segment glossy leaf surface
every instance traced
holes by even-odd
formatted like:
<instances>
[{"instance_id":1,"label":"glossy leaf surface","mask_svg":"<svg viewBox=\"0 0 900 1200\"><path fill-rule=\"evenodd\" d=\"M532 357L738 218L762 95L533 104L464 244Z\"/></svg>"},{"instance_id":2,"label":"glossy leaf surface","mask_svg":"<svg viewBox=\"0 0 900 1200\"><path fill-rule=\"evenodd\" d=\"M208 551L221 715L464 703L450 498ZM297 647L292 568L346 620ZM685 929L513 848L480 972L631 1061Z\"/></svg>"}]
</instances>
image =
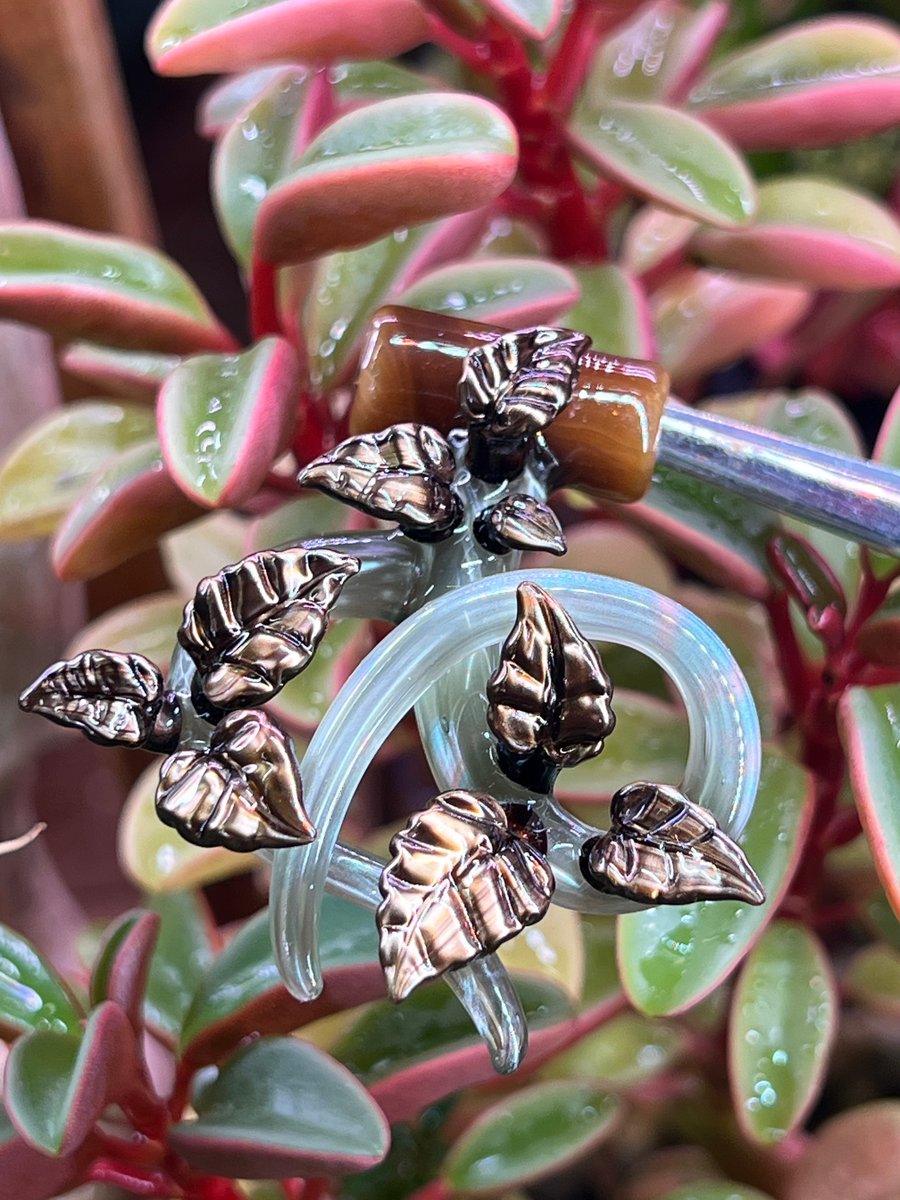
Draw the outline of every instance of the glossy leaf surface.
<instances>
[{"instance_id":1,"label":"glossy leaf surface","mask_svg":"<svg viewBox=\"0 0 900 1200\"><path fill-rule=\"evenodd\" d=\"M395 299L398 304L505 327L514 328L553 322L577 300L579 293L578 281L572 272L554 263L531 258L487 258L444 266L424 276Z\"/></svg>"},{"instance_id":2,"label":"glossy leaf surface","mask_svg":"<svg viewBox=\"0 0 900 1200\"><path fill-rule=\"evenodd\" d=\"M52 561L58 575L67 581L93 578L154 545L160 534L185 522L198 514L198 508L178 487L164 466L156 439L150 442L142 442L121 454L95 474L57 530L52 546Z\"/></svg>"},{"instance_id":3,"label":"glossy leaf surface","mask_svg":"<svg viewBox=\"0 0 900 1200\"><path fill-rule=\"evenodd\" d=\"M759 793L741 845L759 875L768 897L765 904L757 908L730 901L659 907L619 918L618 955L623 985L634 1006L651 1015L683 1012L701 999L726 978L751 947L778 906L792 874L809 815L809 778L798 765L772 750L764 755Z\"/></svg>"},{"instance_id":4,"label":"glossy leaf surface","mask_svg":"<svg viewBox=\"0 0 900 1200\"><path fill-rule=\"evenodd\" d=\"M596 112L584 107L576 113L569 130L575 146L591 164L654 202L710 224L732 227L744 224L753 216L756 204L754 183L745 162L718 134L688 114L656 103L603 103Z\"/></svg>"},{"instance_id":5,"label":"glossy leaf surface","mask_svg":"<svg viewBox=\"0 0 900 1200\"><path fill-rule=\"evenodd\" d=\"M578 268L573 272L580 289L580 300L559 320L561 325L581 331L591 338L594 345L607 354L638 358L651 358L654 350L652 329L646 299L638 282L627 272L613 263L600 266Z\"/></svg>"},{"instance_id":6,"label":"glossy leaf surface","mask_svg":"<svg viewBox=\"0 0 900 1200\"><path fill-rule=\"evenodd\" d=\"M800 1125L818 1096L833 1036L838 1005L836 991L826 953L818 939L802 926L781 920L771 924L747 959L734 993L729 1029L730 1082L735 1111L742 1128L750 1139L767 1145L782 1140Z\"/></svg>"},{"instance_id":7,"label":"glossy leaf surface","mask_svg":"<svg viewBox=\"0 0 900 1200\"><path fill-rule=\"evenodd\" d=\"M691 95L692 104L728 136L749 149L775 149L838 144L891 126L900 116L900 34L889 23L876 20L838 16L792 25L724 58L698 82Z\"/></svg>"},{"instance_id":8,"label":"glossy leaf surface","mask_svg":"<svg viewBox=\"0 0 900 1200\"><path fill-rule=\"evenodd\" d=\"M265 1038L249 1044L228 1061L215 1080L196 1097L197 1119L175 1124L169 1134L172 1145L192 1166L205 1171L223 1171L244 1178L273 1178L344 1173L369 1168L386 1155L390 1134L382 1114L365 1090L346 1069L314 1047L298 1040Z\"/></svg>"},{"instance_id":9,"label":"glossy leaf surface","mask_svg":"<svg viewBox=\"0 0 900 1200\"><path fill-rule=\"evenodd\" d=\"M348 113L331 124L304 151L289 174L270 190L260 209L256 231L258 253L269 262L282 263L305 260L335 249L359 246L403 226L419 224L452 213L476 209L498 196L513 178L517 159L516 133L507 118L497 107L476 97L442 93L427 93L382 101ZM360 189L365 191L365 206L360 205Z\"/></svg>"},{"instance_id":10,"label":"glossy leaf surface","mask_svg":"<svg viewBox=\"0 0 900 1200\"><path fill-rule=\"evenodd\" d=\"M894 911L900 916L900 814L897 807L898 788L900 784L900 686L891 684L869 689L851 688L843 696L839 708L842 736L847 753L853 793L866 833L878 873Z\"/></svg>"},{"instance_id":11,"label":"glossy leaf surface","mask_svg":"<svg viewBox=\"0 0 900 1200\"><path fill-rule=\"evenodd\" d=\"M0 317L37 325L58 336L101 341L108 344L177 353L230 346L232 338L219 324L192 282L172 260L139 244L46 222L30 221L26 223L0 223Z\"/></svg>"},{"instance_id":12,"label":"glossy leaf surface","mask_svg":"<svg viewBox=\"0 0 900 1200\"><path fill-rule=\"evenodd\" d=\"M165 381L158 400L158 425L162 452L169 472L186 493L200 504L228 506L240 505L255 494L290 435L296 415L299 368L295 352L285 339L270 337L237 355L196 356L184 361Z\"/></svg>"},{"instance_id":13,"label":"glossy leaf surface","mask_svg":"<svg viewBox=\"0 0 900 1200\"><path fill-rule=\"evenodd\" d=\"M344 57L362 59L391 58L426 40L427 30L422 11L413 0L227 0L170 0L158 10L147 33L147 52L156 70L163 74L179 75L230 72L270 62L300 61L329 63Z\"/></svg>"},{"instance_id":14,"label":"glossy leaf surface","mask_svg":"<svg viewBox=\"0 0 900 1200\"><path fill-rule=\"evenodd\" d=\"M541 1082L526 1087L483 1112L452 1149L444 1166L444 1177L452 1189L470 1195L490 1194L505 1186L510 1187L535 1180L560 1169L589 1151L613 1132L618 1111L617 1103L592 1082Z\"/></svg>"},{"instance_id":15,"label":"glossy leaf surface","mask_svg":"<svg viewBox=\"0 0 900 1200\"><path fill-rule=\"evenodd\" d=\"M124 350L89 342L75 342L65 347L60 356L61 365L68 372L115 397L142 400L154 399L162 383L180 361L177 355L131 350Z\"/></svg>"},{"instance_id":16,"label":"glossy leaf surface","mask_svg":"<svg viewBox=\"0 0 900 1200\"><path fill-rule=\"evenodd\" d=\"M0 1033L5 1037L13 1037L30 1030L45 1030L74 1033L80 1029L81 1015L69 990L53 968L22 936L6 926L0 925Z\"/></svg>"},{"instance_id":17,"label":"glossy leaf surface","mask_svg":"<svg viewBox=\"0 0 900 1200\"><path fill-rule=\"evenodd\" d=\"M668 261L674 261L683 250L698 227L698 223L694 219L651 205L642 205L626 226L622 241L621 256L622 266L637 275L641 275Z\"/></svg>"},{"instance_id":18,"label":"glossy leaf surface","mask_svg":"<svg viewBox=\"0 0 900 1200\"><path fill-rule=\"evenodd\" d=\"M900 226L890 211L862 192L816 177L794 176L768 181L760 187L758 212L753 225L738 231L704 231L692 243L703 259L717 266L766 277L790 280L814 287L841 290L868 290L900 284Z\"/></svg>"},{"instance_id":19,"label":"glossy leaf surface","mask_svg":"<svg viewBox=\"0 0 900 1200\"><path fill-rule=\"evenodd\" d=\"M121 452L154 434L153 412L142 406L101 401L80 401L53 412L32 427L8 451L0 468L0 537L6 539L40 537L51 533L98 469Z\"/></svg>"}]
</instances>

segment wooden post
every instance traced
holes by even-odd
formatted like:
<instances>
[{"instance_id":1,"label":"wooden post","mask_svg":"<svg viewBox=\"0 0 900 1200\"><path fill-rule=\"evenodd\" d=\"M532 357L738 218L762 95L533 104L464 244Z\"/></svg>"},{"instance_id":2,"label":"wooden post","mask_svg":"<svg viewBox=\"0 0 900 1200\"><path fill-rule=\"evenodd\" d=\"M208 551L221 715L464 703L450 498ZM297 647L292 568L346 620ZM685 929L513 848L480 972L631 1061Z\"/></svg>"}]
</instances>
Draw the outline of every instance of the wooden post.
<instances>
[{"instance_id":1,"label":"wooden post","mask_svg":"<svg viewBox=\"0 0 900 1200\"><path fill-rule=\"evenodd\" d=\"M105 10L101 0L0 0L0 105L30 215L149 242L157 241L157 228Z\"/></svg>"}]
</instances>

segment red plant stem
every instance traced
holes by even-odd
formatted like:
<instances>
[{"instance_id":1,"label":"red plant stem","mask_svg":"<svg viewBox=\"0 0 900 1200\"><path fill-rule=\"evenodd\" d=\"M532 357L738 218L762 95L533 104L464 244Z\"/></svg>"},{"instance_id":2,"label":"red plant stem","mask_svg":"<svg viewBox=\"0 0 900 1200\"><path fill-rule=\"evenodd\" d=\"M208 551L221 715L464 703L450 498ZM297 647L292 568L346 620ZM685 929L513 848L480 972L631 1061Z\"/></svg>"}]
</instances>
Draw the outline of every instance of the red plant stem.
<instances>
[{"instance_id":1,"label":"red plant stem","mask_svg":"<svg viewBox=\"0 0 900 1200\"><path fill-rule=\"evenodd\" d=\"M109 1184L139 1196L173 1198L184 1196L184 1192L170 1177L165 1171L153 1171L107 1159L98 1159L90 1167L87 1174L87 1182Z\"/></svg>"},{"instance_id":2,"label":"red plant stem","mask_svg":"<svg viewBox=\"0 0 900 1200\"><path fill-rule=\"evenodd\" d=\"M250 284L250 313L252 337L256 339L271 335L280 335L282 331L278 310L276 288L276 269L274 265L263 260L254 254L251 261Z\"/></svg>"},{"instance_id":3,"label":"red plant stem","mask_svg":"<svg viewBox=\"0 0 900 1200\"><path fill-rule=\"evenodd\" d=\"M568 114L587 75L602 37L625 19L631 13L628 5L601 6L594 0L576 0L576 4L547 74L545 89L549 105L560 114Z\"/></svg>"},{"instance_id":4,"label":"red plant stem","mask_svg":"<svg viewBox=\"0 0 900 1200\"><path fill-rule=\"evenodd\" d=\"M181 1059L177 1065L175 1077L168 1105L168 1109L170 1120L175 1121L181 1118L189 1100L191 1084L196 1069L188 1062Z\"/></svg>"}]
</instances>

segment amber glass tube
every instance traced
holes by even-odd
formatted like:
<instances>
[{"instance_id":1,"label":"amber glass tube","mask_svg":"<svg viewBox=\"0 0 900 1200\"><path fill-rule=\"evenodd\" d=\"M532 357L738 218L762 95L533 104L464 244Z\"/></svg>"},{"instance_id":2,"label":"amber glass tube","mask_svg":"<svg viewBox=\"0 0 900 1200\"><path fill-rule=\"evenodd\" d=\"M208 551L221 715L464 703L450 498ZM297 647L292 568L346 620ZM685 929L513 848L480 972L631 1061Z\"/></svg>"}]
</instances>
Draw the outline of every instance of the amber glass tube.
<instances>
[{"instance_id":1,"label":"amber glass tube","mask_svg":"<svg viewBox=\"0 0 900 1200\"><path fill-rule=\"evenodd\" d=\"M601 498L622 502L638 501L649 486L656 458L661 418L668 393L669 376L661 366L650 362L617 357L589 350L581 358L570 404L545 432L547 441L559 464L558 485L579 487ZM505 331L498 328L403 307L389 306L378 309L369 327L350 421L352 433L372 432L398 422L413 421L431 425L446 433L458 420L457 388L466 354Z\"/></svg>"}]
</instances>

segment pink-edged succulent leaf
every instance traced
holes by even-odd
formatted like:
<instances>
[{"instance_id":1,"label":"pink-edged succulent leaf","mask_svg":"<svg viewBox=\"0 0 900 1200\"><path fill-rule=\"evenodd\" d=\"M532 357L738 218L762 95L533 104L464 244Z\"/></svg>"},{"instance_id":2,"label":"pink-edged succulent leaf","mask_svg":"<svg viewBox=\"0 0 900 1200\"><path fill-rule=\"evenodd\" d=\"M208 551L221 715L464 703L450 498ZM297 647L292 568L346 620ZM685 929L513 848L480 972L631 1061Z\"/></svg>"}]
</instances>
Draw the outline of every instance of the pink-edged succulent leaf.
<instances>
[{"instance_id":1,"label":"pink-edged succulent leaf","mask_svg":"<svg viewBox=\"0 0 900 1200\"><path fill-rule=\"evenodd\" d=\"M146 49L155 70L168 76L232 72L274 62L330 63L342 58L367 60L393 57L428 39L424 12L414 0L197 0L169 0L157 12L147 32Z\"/></svg>"},{"instance_id":2,"label":"pink-edged succulent leaf","mask_svg":"<svg viewBox=\"0 0 900 1200\"><path fill-rule=\"evenodd\" d=\"M768 1145L779 1142L800 1126L819 1095L834 1035L839 1005L835 982L825 949L814 934L801 925L782 920L773 921L746 960L734 992L728 1027L729 1076L734 1109L741 1127L749 1140Z\"/></svg>"},{"instance_id":3,"label":"pink-edged succulent leaf","mask_svg":"<svg viewBox=\"0 0 900 1200\"><path fill-rule=\"evenodd\" d=\"M183 1023L180 1040L182 1057L197 1065L219 1060L251 1033L287 1033L332 1012L354 1007L384 995L384 982L379 962L377 933L371 914L347 901L326 896L321 918L319 945L326 986L322 996L312 1004L300 1004L285 990L272 951L268 912L259 913L247 923L201 977Z\"/></svg>"},{"instance_id":4,"label":"pink-edged succulent leaf","mask_svg":"<svg viewBox=\"0 0 900 1200\"><path fill-rule=\"evenodd\" d=\"M798 323L809 308L810 294L806 287L744 278L735 274L686 267L663 285L649 298L659 358L671 373L676 385L694 380L716 368L734 361L770 339L785 333Z\"/></svg>"},{"instance_id":5,"label":"pink-edged succulent leaf","mask_svg":"<svg viewBox=\"0 0 900 1200\"><path fill-rule=\"evenodd\" d=\"M520 37L537 40L545 40L555 32L561 20L565 6L564 0L483 0L486 8L500 21Z\"/></svg>"},{"instance_id":6,"label":"pink-edged succulent leaf","mask_svg":"<svg viewBox=\"0 0 900 1200\"><path fill-rule=\"evenodd\" d=\"M752 218L756 205L755 185L745 161L719 134L690 114L656 103L641 102L603 101L596 108L584 102L576 111L568 129L575 148L591 165L649 200L712 225L730 228L744 225Z\"/></svg>"},{"instance_id":7,"label":"pink-edged succulent leaf","mask_svg":"<svg viewBox=\"0 0 900 1200\"><path fill-rule=\"evenodd\" d=\"M60 357L62 367L71 374L108 394L133 400L154 400L163 381L180 362L178 355L150 352L122 350L89 342L74 342L64 348Z\"/></svg>"},{"instance_id":8,"label":"pink-edged succulent leaf","mask_svg":"<svg viewBox=\"0 0 900 1200\"><path fill-rule=\"evenodd\" d=\"M296 327L308 353L311 386L320 393L352 381L365 328L376 308L394 298L423 274L454 258L467 254L476 244L487 220L483 211L477 210L410 229L401 229L357 249L335 251L314 264L288 268L280 273L284 328Z\"/></svg>"},{"instance_id":9,"label":"pink-edged succulent leaf","mask_svg":"<svg viewBox=\"0 0 900 1200\"><path fill-rule=\"evenodd\" d=\"M120 346L175 353L228 348L234 340L218 322L190 278L167 256L137 243L48 222L0 222L0 314L2 318L32 324L58 336L85 339Z\"/></svg>"},{"instance_id":10,"label":"pink-edged succulent leaf","mask_svg":"<svg viewBox=\"0 0 900 1200\"><path fill-rule=\"evenodd\" d=\"M675 0L653 0L637 9L633 17L605 40L594 62L585 87L585 96L594 102L605 96L614 99L678 101L682 99L706 61L728 18L728 5L721 0L712 0L695 10Z\"/></svg>"},{"instance_id":11,"label":"pink-edged succulent leaf","mask_svg":"<svg viewBox=\"0 0 900 1200\"><path fill-rule=\"evenodd\" d=\"M578 281L573 272L555 263L535 258L487 258L445 265L423 276L396 299L398 304L513 329L553 322L577 300L580 293Z\"/></svg>"},{"instance_id":12,"label":"pink-edged succulent leaf","mask_svg":"<svg viewBox=\"0 0 900 1200\"><path fill-rule=\"evenodd\" d=\"M900 917L900 813L896 804L900 779L900 685L890 684L869 689L854 686L843 694L839 707L839 718L842 737L847 754L851 786L878 873L894 912Z\"/></svg>"},{"instance_id":13,"label":"pink-edged succulent leaf","mask_svg":"<svg viewBox=\"0 0 900 1200\"><path fill-rule=\"evenodd\" d=\"M600 266L577 268L573 272L581 291L581 298L558 322L565 327L576 329L590 337L594 346L601 347L604 353L635 358L652 358L654 353L653 331L646 297L640 284L630 273L612 263Z\"/></svg>"},{"instance_id":14,"label":"pink-edged succulent leaf","mask_svg":"<svg viewBox=\"0 0 900 1200\"><path fill-rule=\"evenodd\" d=\"M52 1030L74 1033L80 1029L81 1013L77 1003L64 982L54 969L25 938L10 928L0 925L0 1037L11 1038L33 1030Z\"/></svg>"},{"instance_id":15,"label":"pink-edged succulent leaf","mask_svg":"<svg viewBox=\"0 0 900 1200\"><path fill-rule=\"evenodd\" d=\"M195 356L183 361L168 378L160 391L157 414L159 435L164 461L173 480L198 504L213 506L237 506L254 496L291 435L296 418L300 367L295 352L286 340L270 336L240 354Z\"/></svg>"},{"instance_id":16,"label":"pink-edged succulent leaf","mask_svg":"<svg viewBox=\"0 0 900 1200\"><path fill-rule=\"evenodd\" d=\"M105 933L92 971L90 983L90 1002L94 1007L108 1000L118 1004L128 1017L136 1031L140 1031L142 1006L150 969L150 963L158 938L160 927L159 916L150 912L134 910L124 914L115 921Z\"/></svg>"},{"instance_id":17,"label":"pink-edged succulent leaf","mask_svg":"<svg viewBox=\"0 0 900 1200\"><path fill-rule=\"evenodd\" d=\"M890 210L858 190L815 177L793 176L766 182L760 187L757 217L752 226L736 231L700 231L691 244L703 259L715 265L759 276L789 280L814 287L838 290L870 290L900 285L900 225Z\"/></svg>"},{"instance_id":18,"label":"pink-edged succulent leaf","mask_svg":"<svg viewBox=\"0 0 900 1200\"><path fill-rule=\"evenodd\" d=\"M177 1123L168 1134L173 1148L196 1169L245 1178L274 1178L347 1174L376 1165L386 1154L390 1141L387 1120L363 1086L341 1064L310 1044L289 1038L262 1038L243 1048L222 1067L217 1077L196 1099L197 1119Z\"/></svg>"},{"instance_id":19,"label":"pink-edged succulent leaf","mask_svg":"<svg viewBox=\"0 0 900 1200\"><path fill-rule=\"evenodd\" d=\"M147 906L160 923L155 950L151 959L144 997L143 1014L145 1022L158 1038L173 1046L177 1043L185 1016L201 979L211 963L218 940L212 916L201 892L178 891L165 895L158 895L147 901Z\"/></svg>"},{"instance_id":20,"label":"pink-edged succulent leaf","mask_svg":"<svg viewBox=\"0 0 900 1200\"><path fill-rule=\"evenodd\" d=\"M684 1012L702 999L724 980L747 954L780 905L798 861L811 813L812 782L806 772L786 756L772 750L764 753L761 781L754 809L740 843L759 876L768 899L761 907L749 907L737 901L708 901L686 906L663 906L618 918L618 960L623 985L634 1007L653 1016Z\"/></svg>"},{"instance_id":21,"label":"pink-edged succulent leaf","mask_svg":"<svg viewBox=\"0 0 900 1200\"><path fill-rule=\"evenodd\" d=\"M78 1164L73 1157L59 1158L50 1157L26 1143L17 1133L5 1110L0 1105L0 1175L5 1193L17 1200L48 1200L67 1192L77 1183L80 1174Z\"/></svg>"},{"instance_id":22,"label":"pink-edged succulent leaf","mask_svg":"<svg viewBox=\"0 0 900 1200\"><path fill-rule=\"evenodd\" d=\"M109 652L138 654L148 659L163 671L167 671L176 640L176 633L182 619L184 600L179 593L169 591L145 596L109 610L80 630L66 648L65 657L72 658L99 645Z\"/></svg>"},{"instance_id":23,"label":"pink-edged succulent leaf","mask_svg":"<svg viewBox=\"0 0 900 1200\"><path fill-rule=\"evenodd\" d=\"M32 1032L15 1041L7 1061L4 1082L4 1102L9 1115L21 1137L36 1149L53 1156L66 1155L81 1145L108 1104L124 1098L133 1091L140 1076L137 1044L134 1031L124 1011L116 1003L106 1002L92 1012L82 1035L44 1030Z\"/></svg>"},{"instance_id":24,"label":"pink-edged succulent leaf","mask_svg":"<svg viewBox=\"0 0 900 1200\"><path fill-rule=\"evenodd\" d=\"M614 1134L621 1112L619 1102L594 1082L551 1080L531 1084L492 1105L480 1114L451 1149L442 1169L443 1178L453 1192L473 1196L493 1194L501 1187L512 1188L531 1183L563 1169L587 1154Z\"/></svg>"},{"instance_id":25,"label":"pink-edged succulent leaf","mask_svg":"<svg viewBox=\"0 0 900 1200\"><path fill-rule=\"evenodd\" d=\"M69 581L93 578L153 546L161 534L199 515L202 510L184 494L165 469L156 439L140 444L121 454L95 474L58 529L52 545L52 560L59 578Z\"/></svg>"},{"instance_id":26,"label":"pink-edged succulent leaf","mask_svg":"<svg viewBox=\"0 0 900 1200\"><path fill-rule=\"evenodd\" d=\"M280 263L310 259L333 249L358 247L401 226L420 224L446 215L476 209L496 198L512 180L517 162L517 138L511 123L497 107L477 97L448 93L427 93L381 101L348 113L328 126L303 152L287 176L269 191L259 211L255 232L255 252L264 260Z\"/></svg>"},{"instance_id":27,"label":"pink-edged succulent leaf","mask_svg":"<svg viewBox=\"0 0 900 1200\"><path fill-rule=\"evenodd\" d=\"M787 1200L843 1200L854 1194L860 1200L886 1200L900 1193L900 1101L882 1100L856 1106L826 1121L807 1142L802 1156L789 1173L786 1187L779 1194Z\"/></svg>"},{"instance_id":28,"label":"pink-edged succulent leaf","mask_svg":"<svg viewBox=\"0 0 900 1200\"><path fill-rule=\"evenodd\" d=\"M8 449L0 468L0 538L7 540L38 537L52 533L96 472L120 453L152 436L154 432L153 412L144 405L99 400L77 402L52 411L33 425Z\"/></svg>"},{"instance_id":29,"label":"pink-edged succulent leaf","mask_svg":"<svg viewBox=\"0 0 900 1200\"><path fill-rule=\"evenodd\" d=\"M623 236L621 254L621 264L623 268L639 276L664 265L677 262L698 227L696 220L650 205L640 207L627 226Z\"/></svg>"},{"instance_id":30,"label":"pink-edged succulent leaf","mask_svg":"<svg viewBox=\"0 0 900 1200\"><path fill-rule=\"evenodd\" d=\"M836 16L798 24L773 34L720 60L697 84L690 95L693 108L735 142L748 149L787 149L802 146L830 146L892 127L900 118L900 33L890 22L867 18Z\"/></svg>"},{"instance_id":31,"label":"pink-edged succulent leaf","mask_svg":"<svg viewBox=\"0 0 900 1200\"><path fill-rule=\"evenodd\" d=\"M809 629L827 645L836 649L843 639L847 602L842 585L827 561L808 541L786 531L776 535L769 544L768 553L773 572L803 612Z\"/></svg>"},{"instance_id":32,"label":"pink-edged succulent leaf","mask_svg":"<svg viewBox=\"0 0 900 1200\"><path fill-rule=\"evenodd\" d=\"M197 132L202 136L212 141L218 138L250 109L276 79L284 74L287 67L282 63L252 69L227 76L214 82L202 95L197 110L196 120Z\"/></svg>"}]
</instances>

